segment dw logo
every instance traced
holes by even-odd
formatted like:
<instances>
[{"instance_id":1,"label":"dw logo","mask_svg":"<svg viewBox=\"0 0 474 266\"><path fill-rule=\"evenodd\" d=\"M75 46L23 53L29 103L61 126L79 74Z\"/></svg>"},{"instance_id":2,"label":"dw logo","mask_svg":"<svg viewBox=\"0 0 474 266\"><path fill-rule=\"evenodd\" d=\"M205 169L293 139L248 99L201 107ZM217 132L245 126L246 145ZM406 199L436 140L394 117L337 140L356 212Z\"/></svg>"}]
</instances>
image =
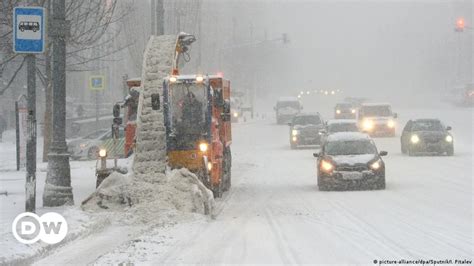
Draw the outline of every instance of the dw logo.
<instances>
[{"instance_id":1,"label":"dw logo","mask_svg":"<svg viewBox=\"0 0 474 266\"><path fill-rule=\"evenodd\" d=\"M31 244L36 242L39 240L49 244L55 244L61 242L67 234L68 230L68 226L64 217L57 213L51 212L43 214L41 217L33 213L27 212L18 215L14 220L12 224L12 232L14 236L20 243L27 244Z\"/></svg>"}]
</instances>

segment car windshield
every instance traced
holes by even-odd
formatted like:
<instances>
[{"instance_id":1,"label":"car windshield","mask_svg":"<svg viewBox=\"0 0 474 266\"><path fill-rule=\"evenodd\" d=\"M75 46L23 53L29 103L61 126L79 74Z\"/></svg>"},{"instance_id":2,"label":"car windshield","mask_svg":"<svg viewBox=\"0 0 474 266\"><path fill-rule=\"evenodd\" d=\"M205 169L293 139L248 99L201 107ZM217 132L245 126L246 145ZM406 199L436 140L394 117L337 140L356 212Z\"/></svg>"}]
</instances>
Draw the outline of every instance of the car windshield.
<instances>
[{"instance_id":1,"label":"car windshield","mask_svg":"<svg viewBox=\"0 0 474 266\"><path fill-rule=\"evenodd\" d=\"M85 136L84 139L96 139L98 138L107 132L109 130L98 130L100 131L96 131L90 134Z\"/></svg>"},{"instance_id":2,"label":"car windshield","mask_svg":"<svg viewBox=\"0 0 474 266\"><path fill-rule=\"evenodd\" d=\"M320 117L318 116L298 116L294 118L293 123L295 125L318 125L322 123Z\"/></svg>"},{"instance_id":3,"label":"car windshield","mask_svg":"<svg viewBox=\"0 0 474 266\"><path fill-rule=\"evenodd\" d=\"M278 102L277 104L277 108L286 108L290 107L288 108L299 109L300 107L300 106L299 102L295 101L284 101L282 102Z\"/></svg>"},{"instance_id":4,"label":"car windshield","mask_svg":"<svg viewBox=\"0 0 474 266\"><path fill-rule=\"evenodd\" d=\"M412 131L441 131L444 129L442 125L439 121L417 121L413 123Z\"/></svg>"},{"instance_id":5,"label":"car windshield","mask_svg":"<svg viewBox=\"0 0 474 266\"><path fill-rule=\"evenodd\" d=\"M193 148L198 140L201 139L206 129L205 124L205 120L207 97L206 88L204 84L195 84L175 83L170 86L170 116L171 131L172 141L174 146L182 148Z\"/></svg>"},{"instance_id":6,"label":"car windshield","mask_svg":"<svg viewBox=\"0 0 474 266\"><path fill-rule=\"evenodd\" d=\"M356 124L354 123L338 123L340 124L335 123L337 124L332 124L328 125L328 133L345 132L358 132L359 130Z\"/></svg>"},{"instance_id":7,"label":"car windshield","mask_svg":"<svg viewBox=\"0 0 474 266\"><path fill-rule=\"evenodd\" d=\"M331 141L326 143L325 149L325 153L332 156L345 155L349 155L372 154L376 154L376 147L371 141L367 140L351 140L349 141Z\"/></svg>"},{"instance_id":8,"label":"car windshield","mask_svg":"<svg viewBox=\"0 0 474 266\"><path fill-rule=\"evenodd\" d=\"M372 117L381 116L383 117L392 116L392 112L390 106L384 105L380 105L378 106L366 106L362 107L361 112L362 115L368 117Z\"/></svg>"}]
</instances>

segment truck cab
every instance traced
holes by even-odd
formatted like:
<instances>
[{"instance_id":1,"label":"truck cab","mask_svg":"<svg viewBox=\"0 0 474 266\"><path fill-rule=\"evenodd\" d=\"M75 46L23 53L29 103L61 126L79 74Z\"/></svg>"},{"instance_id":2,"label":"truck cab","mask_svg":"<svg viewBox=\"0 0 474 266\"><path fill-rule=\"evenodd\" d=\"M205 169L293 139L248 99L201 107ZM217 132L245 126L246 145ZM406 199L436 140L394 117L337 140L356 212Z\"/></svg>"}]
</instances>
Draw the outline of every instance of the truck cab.
<instances>
[{"instance_id":1,"label":"truck cab","mask_svg":"<svg viewBox=\"0 0 474 266\"><path fill-rule=\"evenodd\" d=\"M231 115L230 92L230 82L222 77L215 75L174 75L165 79L163 89L164 115L166 134L166 143L168 159L168 163L171 168L186 168L197 174L203 183L214 192L215 197L220 197L222 193L230 188L231 182L231 153L230 149L231 141Z\"/></svg>"},{"instance_id":2,"label":"truck cab","mask_svg":"<svg viewBox=\"0 0 474 266\"><path fill-rule=\"evenodd\" d=\"M277 124L286 124L292 121L292 120L296 115L300 113L303 108L298 98L294 97L280 97L277 102L275 107L274 108L276 115L276 120Z\"/></svg>"},{"instance_id":3,"label":"truck cab","mask_svg":"<svg viewBox=\"0 0 474 266\"><path fill-rule=\"evenodd\" d=\"M397 114L392 112L391 104L386 103L363 103L358 110L358 114L357 116L359 127L362 131L372 136L383 136L394 137L396 130L396 122Z\"/></svg>"}]
</instances>

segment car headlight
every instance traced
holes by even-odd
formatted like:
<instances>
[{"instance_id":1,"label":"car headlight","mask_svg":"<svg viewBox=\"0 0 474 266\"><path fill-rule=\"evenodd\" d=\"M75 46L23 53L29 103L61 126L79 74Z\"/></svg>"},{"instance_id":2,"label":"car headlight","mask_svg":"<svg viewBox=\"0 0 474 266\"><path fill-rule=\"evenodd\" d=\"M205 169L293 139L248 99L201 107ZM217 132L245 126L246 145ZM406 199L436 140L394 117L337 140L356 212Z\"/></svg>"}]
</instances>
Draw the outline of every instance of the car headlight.
<instances>
[{"instance_id":1,"label":"car headlight","mask_svg":"<svg viewBox=\"0 0 474 266\"><path fill-rule=\"evenodd\" d=\"M237 112L234 112L233 115L236 119L239 115Z\"/></svg>"},{"instance_id":2,"label":"car headlight","mask_svg":"<svg viewBox=\"0 0 474 266\"><path fill-rule=\"evenodd\" d=\"M374 126L374 122L371 120L367 120L369 119L365 120L364 119L363 125L363 129L366 130L372 130Z\"/></svg>"},{"instance_id":3,"label":"car headlight","mask_svg":"<svg viewBox=\"0 0 474 266\"><path fill-rule=\"evenodd\" d=\"M293 136L292 139L293 142L296 142L297 141L297 137L295 136Z\"/></svg>"},{"instance_id":4,"label":"car headlight","mask_svg":"<svg viewBox=\"0 0 474 266\"><path fill-rule=\"evenodd\" d=\"M354 114L355 114L356 110L355 109L351 109L351 113Z\"/></svg>"},{"instance_id":5,"label":"car headlight","mask_svg":"<svg viewBox=\"0 0 474 266\"><path fill-rule=\"evenodd\" d=\"M199 144L199 148L201 152L206 152L208 149L208 144L204 142L203 142Z\"/></svg>"},{"instance_id":6,"label":"car headlight","mask_svg":"<svg viewBox=\"0 0 474 266\"><path fill-rule=\"evenodd\" d=\"M339 110L340 109L336 110L336 114L340 114L342 112Z\"/></svg>"},{"instance_id":7,"label":"car headlight","mask_svg":"<svg viewBox=\"0 0 474 266\"><path fill-rule=\"evenodd\" d=\"M374 170L378 170L381 166L381 161L380 159L370 165L370 168Z\"/></svg>"},{"instance_id":8,"label":"car headlight","mask_svg":"<svg viewBox=\"0 0 474 266\"><path fill-rule=\"evenodd\" d=\"M416 135L412 135L410 139L410 141L414 144L418 143L420 141L419 137L415 134Z\"/></svg>"},{"instance_id":9,"label":"car headlight","mask_svg":"<svg viewBox=\"0 0 474 266\"><path fill-rule=\"evenodd\" d=\"M332 171L334 169L334 165L331 163L327 161L323 160L321 162L320 169L324 171L324 172L328 172L328 173Z\"/></svg>"},{"instance_id":10,"label":"car headlight","mask_svg":"<svg viewBox=\"0 0 474 266\"><path fill-rule=\"evenodd\" d=\"M445 139L447 142L452 142L453 140L452 136L448 135L447 135Z\"/></svg>"},{"instance_id":11,"label":"car headlight","mask_svg":"<svg viewBox=\"0 0 474 266\"><path fill-rule=\"evenodd\" d=\"M395 126L395 122L392 120L388 120L387 125L389 128L394 128Z\"/></svg>"},{"instance_id":12,"label":"car headlight","mask_svg":"<svg viewBox=\"0 0 474 266\"><path fill-rule=\"evenodd\" d=\"M295 136L299 134L299 131L295 129L293 129L292 132L292 136Z\"/></svg>"},{"instance_id":13,"label":"car headlight","mask_svg":"<svg viewBox=\"0 0 474 266\"><path fill-rule=\"evenodd\" d=\"M107 156L107 150L105 149L100 149L99 152L99 157L103 158Z\"/></svg>"}]
</instances>

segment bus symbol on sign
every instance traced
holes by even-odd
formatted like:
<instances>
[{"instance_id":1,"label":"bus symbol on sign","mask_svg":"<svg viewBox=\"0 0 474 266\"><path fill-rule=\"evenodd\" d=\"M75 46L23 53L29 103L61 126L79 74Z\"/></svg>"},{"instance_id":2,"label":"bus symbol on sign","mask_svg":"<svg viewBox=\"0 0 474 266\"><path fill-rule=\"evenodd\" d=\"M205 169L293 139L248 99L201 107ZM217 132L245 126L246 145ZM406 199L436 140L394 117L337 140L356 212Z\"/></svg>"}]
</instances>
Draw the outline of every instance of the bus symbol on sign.
<instances>
[{"instance_id":1,"label":"bus symbol on sign","mask_svg":"<svg viewBox=\"0 0 474 266\"><path fill-rule=\"evenodd\" d=\"M24 30L29 30L35 32L39 31L40 30L40 26L38 22L21 21L19 25L19 30L22 32L26 31Z\"/></svg>"},{"instance_id":2,"label":"bus symbol on sign","mask_svg":"<svg viewBox=\"0 0 474 266\"><path fill-rule=\"evenodd\" d=\"M45 15L44 9L40 7L14 7L13 26L13 33L14 49L15 53L43 53L45 45L45 31L44 27Z\"/></svg>"}]
</instances>

